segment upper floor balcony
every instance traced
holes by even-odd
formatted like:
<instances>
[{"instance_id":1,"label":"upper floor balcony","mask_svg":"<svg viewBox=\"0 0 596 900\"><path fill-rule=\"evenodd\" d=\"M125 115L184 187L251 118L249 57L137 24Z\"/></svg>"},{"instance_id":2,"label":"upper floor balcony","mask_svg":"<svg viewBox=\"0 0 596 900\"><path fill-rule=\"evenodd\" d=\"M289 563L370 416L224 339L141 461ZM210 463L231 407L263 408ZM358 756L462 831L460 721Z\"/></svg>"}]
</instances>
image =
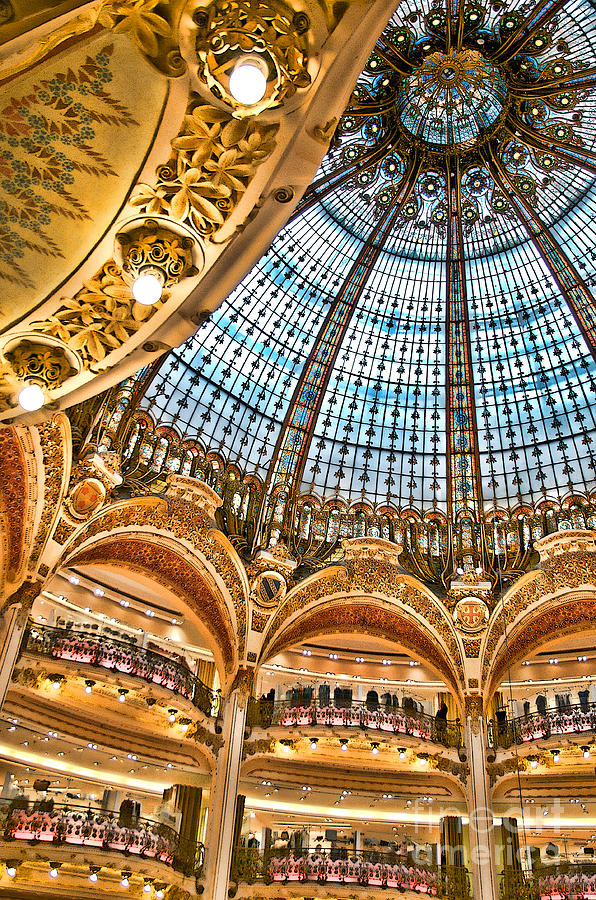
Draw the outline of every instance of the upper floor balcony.
<instances>
[{"instance_id":1,"label":"upper floor balcony","mask_svg":"<svg viewBox=\"0 0 596 900\"><path fill-rule=\"evenodd\" d=\"M419 864L394 852L382 853L372 850L340 850L329 853L316 849L288 850L267 850L236 848L232 857L231 881L235 883L256 883L274 886L313 883L321 885L345 886L350 892L347 896L354 896L353 891L362 888L394 889L401 893L410 892L429 895L433 897L466 900L470 895L470 882L467 868L452 866L430 866Z\"/></svg>"},{"instance_id":2,"label":"upper floor balcony","mask_svg":"<svg viewBox=\"0 0 596 900\"><path fill-rule=\"evenodd\" d=\"M493 720L489 727L489 741L493 747L506 749L514 745L520 745L531 741L547 739L551 737L592 732L596 732L596 704L585 702L580 704L554 709L546 709L513 719Z\"/></svg>"},{"instance_id":3,"label":"upper floor balcony","mask_svg":"<svg viewBox=\"0 0 596 900\"><path fill-rule=\"evenodd\" d=\"M123 812L117 813L96 808L54 803L53 800L30 803L24 798L18 797L11 801L0 801L0 833L2 842L11 842L15 849L21 841L25 847L40 844L79 850L89 858L89 850L118 853L130 859L136 858L163 864L185 875L198 877L202 872L204 851L203 845L184 841L175 830L165 824Z\"/></svg>"},{"instance_id":4,"label":"upper floor balcony","mask_svg":"<svg viewBox=\"0 0 596 900\"><path fill-rule=\"evenodd\" d=\"M398 706L370 700L360 701L351 699L322 702L315 699L308 705L296 705L292 700L272 701L264 699L255 699L250 702L246 723L254 727L268 728L273 727L289 728L316 726L343 728L356 728L386 734L403 735L438 744L450 748L460 748L462 744L462 727L459 720L449 720L419 712L408 712Z\"/></svg>"},{"instance_id":5,"label":"upper floor balcony","mask_svg":"<svg viewBox=\"0 0 596 900\"><path fill-rule=\"evenodd\" d=\"M131 641L125 641L87 631L47 626L34 622L29 625L24 636L21 652L58 659L107 670L120 672L159 686L188 700L206 716L217 716L220 706L220 692L212 690L206 685L184 665L162 654L137 646Z\"/></svg>"},{"instance_id":6,"label":"upper floor balcony","mask_svg":"<svg viewBox=\"0 0 596 900\"><path fill-rule=\"evenodd\" d=\"M562 861L555 864L543 866L532 872L526 872L514 870L506 871L501 875L500 893L503 900L564 900L596 900L596 862L577 863Z\"/></svg>"}]
</instances>

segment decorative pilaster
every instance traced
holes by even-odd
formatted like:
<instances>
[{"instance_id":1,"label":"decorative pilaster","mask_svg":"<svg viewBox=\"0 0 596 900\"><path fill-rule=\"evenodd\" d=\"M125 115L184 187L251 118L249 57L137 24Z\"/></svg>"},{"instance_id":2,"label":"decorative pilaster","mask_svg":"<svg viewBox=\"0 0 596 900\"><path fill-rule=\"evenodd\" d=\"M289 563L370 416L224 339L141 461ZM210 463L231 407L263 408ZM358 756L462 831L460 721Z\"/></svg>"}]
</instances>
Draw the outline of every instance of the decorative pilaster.
<instances>
[{"instance_id":1,"label":"decorative pilaster","mask_svg":"<svg viewBox=\"0 0 596 900\"><path fill-rule=\"evenodd\" d=\"M467 793L472 883L472 895L475 900L498 900L498 891L496 867L494 826L486 758L486 748L487 744L486 725L482 712L482 697L478 694L471 694L465 698L465 740L468 757L469 770Z\"/></svg>"},{"instance_id":2,"label":"decorative pilaster","mask_svg":"<svg viewBox=\"0 0 596 900\"><path fill-rule=\"evenodd\" d=\"M244 733L248 700L252 692L255 671L242 668L237 674L223 709L223 734L224 744L219 752L212 782L206 845L205 889L210 900L227 900L229 879L233 848L236 805L244 739Z\"/></svg>"},{"instance_id":3,"label":"decorative pilaster","mask_svg":"<svg viewBox=\"0 0 596 900\"><path fill-rule=\"evenodd\" d=\"M2 709L11 680L15 664L17 660L28 617L34 601L41 591L39 582L28 582L23 583L5 602L0 615L0 710Z\"/></svg>"}]
</instances>

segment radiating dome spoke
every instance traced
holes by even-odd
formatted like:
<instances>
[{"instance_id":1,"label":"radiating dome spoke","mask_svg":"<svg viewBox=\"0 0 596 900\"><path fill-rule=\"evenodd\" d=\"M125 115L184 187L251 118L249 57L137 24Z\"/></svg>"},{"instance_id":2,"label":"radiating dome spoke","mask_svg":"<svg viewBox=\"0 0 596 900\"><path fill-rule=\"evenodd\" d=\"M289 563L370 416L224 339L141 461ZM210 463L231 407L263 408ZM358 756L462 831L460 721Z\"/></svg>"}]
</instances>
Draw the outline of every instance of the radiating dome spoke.
<instances>
[{"instance_id":1,"label":"radiating dome spoke","mask_svg":"<svg viewBox=\"0 0 596 900\"><path fill-rule=\"evenodd\" d=\"M490 159L491 171L496 183L504 190L510 192L510 201L531 238L541 253L570 308L580 328L592 355L596 361L596 301L566 254L559 246L549 230L532 208L515 182L492 153Z\"/></svg>"},{"instance_id":2,"label":"radiating dome spoke","mask_svg":"<svg viewBox=\"0 0 596 900\"><path fill-rule=\"evenodd\" d=\"M515 531L519 508L535 510L572 490L592 491L596 472L596 309L588 285L596 282L596 108L596 59L592 9L587 0L539 0L531 9L456 0L447 7L407 1L396 9L361 74L316 177L273 246L203 330L173 359L171 398L161 401L166 385L156 381L155 400L187 436L195 435L263 485L258 543L272 533L294 535L294 552L335 552L361 509L396 518L410 535L411 571L443 584L455 566L496 565L495 541L501 542L500 565L521 566L528 548L518 536L503 544L488 516L505 516ZM425 549L413 550L421 533Z\"/></svg>"},{"instance_id":3,"label":"radiating dome spoke","mask_svg":"<svg viewBox=\"0 0 596 900\"><path fill-rule=\"evenodd\" d=\"M580 145L574 144L566 144L553 138L550 134L546 134L528 126L518 119L512 117L505 130L513 140L519 138L530 147L541 151L547 156L551 156L560 160L565 164L577 165L592 173L596 173L596 153Z\"/></svg>"},{"instance_id":4,"label":"radiating dome spoke","mask_svg":"<svg viewBox=\"0 0 596 900\"><path fill-rule=\"evenodd\" d=\"M518 15L505 16L502 22L502 29L506 39L498 51L494 54L493 59L503 63L508 62L518 53L526 50L530 51L534 50L543 51L545 44L545 38L539 33L565 6L571 0L540 0L524 19Z\"/></svg>"}]
</instances>

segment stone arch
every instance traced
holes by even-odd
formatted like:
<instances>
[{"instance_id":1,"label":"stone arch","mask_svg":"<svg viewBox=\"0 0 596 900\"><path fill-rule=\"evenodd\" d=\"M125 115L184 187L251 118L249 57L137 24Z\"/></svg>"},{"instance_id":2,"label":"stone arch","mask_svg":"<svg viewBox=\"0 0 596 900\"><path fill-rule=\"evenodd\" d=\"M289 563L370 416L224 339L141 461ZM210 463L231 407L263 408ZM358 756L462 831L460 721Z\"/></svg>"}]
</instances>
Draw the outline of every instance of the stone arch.
<instances>
[{"instance_id":1,"label":"stone arch","mask_svg":"<svg viewBox=\"0 0 596 900\"><path fill-rule=\"evenodd\" d=\"M143 575L172 593L181 601L197 622L214 656L222 684L230 678L237 664L234 629L231 618L219 592L207 572L199 567L197 561L186 558L180 546L157 535L140 531L129 531L110 537L102 538L76 552L65 561L65 565L78 567L87 565L106 566Z\"/></svg>"},{"instance_id":2,"label":"stone arch","mask_svg":"<svg viewBox=\"0 0 596 900\"><path fill-rule=\"evenodd\" d=\"M230 681L242 655L245 643L248 594L248 583L245 571L232 545L214 524L211 490L194 479L178 479L180 488L190 482L197 495L192 501L176 496L159 497L153 496L115 503L103 509L73 535L54 566L54 570L73 565L100 564L132 569L172 591L193 616L212 648L219 669L222 686Z\"/></svg>"},{"instance_id":3,"label":"stone arch","mask_svg":"<svg viewBox=\"0 0 596 900\"><path fill-rule=\"evenodd\" d=\"M557 639L580 633L586 630L596 630L596 585L592 591L573 591L561 597L546 599L538 609L534 609L515 624L508 634L507 643L503 640L491 664L486 696L488 701L506 673L510 665L515 665L522 661L528 652Z\"/></svg>"},{"instance_id":4,"label":"stone arch","mask_svg":"<svg viewBox=\"0 0 596 900\"><path fill-rule=\"evenodd\" d=\"M266 661L282 651L302 642L324 634L359 633L384 638L405 647L440 673L458 698L461 691L461 685L455 668L433 633L414 617L390 601L364 596L351 596L321 601L303 613L274 637L261 661Z\"/></svg>"},{"instance_id":5,"label":"stone arch","mask_svg":"<svg viewBox=\"0 0 596 900\"><path fill-rule=\"evenodd\" d=\"M346 561L343 565L332 566L306 579L289 592L272 619L265 633L259 663L263 663L282 648L305 639L302 635L359 630L386 637L392 633L415 653L430 663L446 679L460 702L463 692L463 659L460 642L448 613L431 591L399 567L395 547L382 540L358 539L344 542Z\"/></svg>"},{"instance_id":6,"label":"stone arch","mask_svg":"<svg viewBox=\"0 0 596 900\"><path fill-rule=\"evenodd\" d=\"M535 547L541 556L539 566L518 580L505 594L493 612L481 649L481 670L483 693L488 702L506 667L505 660L513 664L521 659L530 648L533 641L576 633L595 621L592 617L595 611L596 595L596 532L570 529L549 535L535 542Z\"/></svg>"}]
</instances>

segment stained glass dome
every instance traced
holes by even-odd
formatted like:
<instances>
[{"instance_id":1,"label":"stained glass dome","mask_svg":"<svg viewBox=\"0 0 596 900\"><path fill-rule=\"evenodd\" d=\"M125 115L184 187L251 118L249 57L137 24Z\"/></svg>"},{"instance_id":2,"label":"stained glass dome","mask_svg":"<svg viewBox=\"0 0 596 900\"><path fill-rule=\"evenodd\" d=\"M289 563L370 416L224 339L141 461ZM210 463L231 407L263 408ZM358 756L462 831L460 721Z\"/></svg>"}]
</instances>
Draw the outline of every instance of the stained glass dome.
<instances>
[{"instance_id":1,"label":"stained glass dome","mask_svg":"<svg viewBox=\"0 0 596 900\"><path fill-rule=\"evenodd\" d=\"M315 179L292 218L263 257L196 335L170 354L145 396L157 418L275 488L327 498L340 496L396 509L440 510L452 517L514 507L594 487L596 422L595 180L596 166L596 7L588 0L540 0L536 5L461 3L448 7L404 0L377 42Z\"/></svg>"}]
</instances>

